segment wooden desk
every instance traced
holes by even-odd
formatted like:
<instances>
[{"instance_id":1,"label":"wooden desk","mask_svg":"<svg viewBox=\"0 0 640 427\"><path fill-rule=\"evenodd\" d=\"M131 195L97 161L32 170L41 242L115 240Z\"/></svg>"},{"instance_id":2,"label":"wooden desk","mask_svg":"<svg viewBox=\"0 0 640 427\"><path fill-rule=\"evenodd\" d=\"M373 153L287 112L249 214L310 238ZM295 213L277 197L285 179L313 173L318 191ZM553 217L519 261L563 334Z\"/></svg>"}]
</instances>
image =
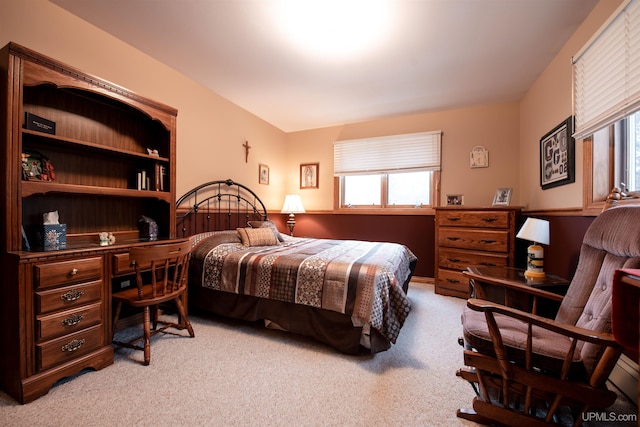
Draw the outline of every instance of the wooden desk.
<instances>
[{"instance_id":1,"label":"wooden desk","mask_svg":"<svg viewBox=\"0 0 640 427\"><path fill-rule=\"evenodd\" d=\"M571 282L558 276L549 274L542 278L527 278L524 274L525 270L507 267L490 267L478 266L476 267L469 267L463 273L469 280L471 297L488 300L547 317L553 318L558 307Z\"/></svg>"}]
</instances>

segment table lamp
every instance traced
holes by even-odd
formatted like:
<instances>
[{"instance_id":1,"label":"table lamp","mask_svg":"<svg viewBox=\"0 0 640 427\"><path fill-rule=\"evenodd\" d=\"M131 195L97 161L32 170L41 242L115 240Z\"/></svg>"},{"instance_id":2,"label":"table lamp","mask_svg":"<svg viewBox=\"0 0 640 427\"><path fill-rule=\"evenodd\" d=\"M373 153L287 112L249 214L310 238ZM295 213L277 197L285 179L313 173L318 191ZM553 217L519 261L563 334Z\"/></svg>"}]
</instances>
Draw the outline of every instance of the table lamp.
<instances>
[{"instance_id":1,"label":"table lamp","mask_svg":"<svg viewBox=\"0 0 640 427\"><path fill-rule=\"evenodd\" d=\"M289 217L287 223L290 231L290 235L293 236L293 232L295 225L295 213L304 213L305 211L301 199L299 195L286 195L284 203L280 213L288 213Z\"/></svg>"},{"instance_id":2,"label":"table lamp","mask_svg":"<svg viewBox=\"0 0 640 427\"><path fill-rule=\"evenodd\" d=\"M540 244L549 245L549 221L530 217L525 222L515 237L525 240L528 240L534 243L527 248L527 268L524 275L528 278L542 278L546 276L543 268L544 252L543 248Z\"/></svg>"}]
</instances>

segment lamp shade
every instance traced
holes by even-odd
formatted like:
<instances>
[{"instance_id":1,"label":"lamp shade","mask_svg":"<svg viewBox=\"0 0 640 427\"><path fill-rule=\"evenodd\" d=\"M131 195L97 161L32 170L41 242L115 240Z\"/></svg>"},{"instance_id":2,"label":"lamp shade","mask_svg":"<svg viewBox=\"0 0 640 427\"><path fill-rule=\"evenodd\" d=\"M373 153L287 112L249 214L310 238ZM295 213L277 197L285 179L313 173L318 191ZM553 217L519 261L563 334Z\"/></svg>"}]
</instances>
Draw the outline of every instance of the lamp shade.
<instances>
[{"instance_id":1,"label":"lamp shade","mask_svg":"<svg viewBox=\"0 0 640 427\"><path fill-rule=\"evenodd\" d=\"M305 212L301 199L300 195L286 195L284 203L280 213L285 213L289 214L292 213L296 214Z\"/></svg>"},{"instance_id":2,"label":"lamp shade","mask_svg":"<svg viewBox=\"0 0 640 427\"><path fill-rule=\"evenodd\" d=\"M550 240L549 233L549 221L530 217L525 222L515 237L522 239L531 241L537 243L548 245Z\"/></svg>"}]
</instances>

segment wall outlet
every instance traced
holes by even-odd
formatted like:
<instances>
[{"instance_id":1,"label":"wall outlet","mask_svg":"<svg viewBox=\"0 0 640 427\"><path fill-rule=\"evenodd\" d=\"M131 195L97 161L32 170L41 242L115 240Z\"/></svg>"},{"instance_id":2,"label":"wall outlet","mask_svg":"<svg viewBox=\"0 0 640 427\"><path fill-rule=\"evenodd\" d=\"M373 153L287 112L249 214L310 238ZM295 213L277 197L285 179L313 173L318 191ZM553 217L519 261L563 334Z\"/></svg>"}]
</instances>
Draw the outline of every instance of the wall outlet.
<instances>
[{"instance_id":1,"label":"wall outlet","mask_svg":"<svg viewBox=\"0 0 640 427\"><path fill-rule=\"evenodd\" d=\"M124 280L120 282L120 289L124 289L130 287L130 280Z\"/></svg>"}]
</instances>

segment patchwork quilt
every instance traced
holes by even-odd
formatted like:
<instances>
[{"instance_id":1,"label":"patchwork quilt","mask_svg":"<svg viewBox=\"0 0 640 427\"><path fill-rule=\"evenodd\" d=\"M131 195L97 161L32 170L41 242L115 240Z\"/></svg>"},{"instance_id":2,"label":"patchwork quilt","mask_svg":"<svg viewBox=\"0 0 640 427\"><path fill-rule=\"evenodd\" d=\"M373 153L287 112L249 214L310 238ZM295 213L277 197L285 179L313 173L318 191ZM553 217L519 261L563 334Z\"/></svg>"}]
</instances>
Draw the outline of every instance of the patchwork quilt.
<instances>
[{"instance_id":1,"label":"patchwork quilt","mask_svg":"<svg viewBox=\"0 0 640 427\"><path fill-rule=\"evenodd\" d=\"M298 238L287 237L284 242L274 246L244 246L238 238L236 231L213 232L193 240L192 263L200 264L195 270L200 277L201 286L216 290L306 305L350 315L354 326L369 325L394 344L412 305L401 287L411 273L411 264L417 257L407 248L401 244L360 241Z\"/></svg>"}]
</instances>

